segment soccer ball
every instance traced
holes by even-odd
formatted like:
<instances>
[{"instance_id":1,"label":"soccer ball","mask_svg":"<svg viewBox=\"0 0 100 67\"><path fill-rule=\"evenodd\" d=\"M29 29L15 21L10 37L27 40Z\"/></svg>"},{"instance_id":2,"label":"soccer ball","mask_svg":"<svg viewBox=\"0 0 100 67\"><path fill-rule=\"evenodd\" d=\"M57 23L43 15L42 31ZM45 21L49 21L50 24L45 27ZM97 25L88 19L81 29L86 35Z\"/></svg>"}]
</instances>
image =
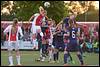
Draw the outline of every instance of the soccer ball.
<instances>
[{"instance_id":1,"label":"soccer ball","mask_svg":"<svg viewBox=\"0 0 100 67\"><path fill-rule=\"evenodd\" d=\"M48 8L49 6L50 8L50 3L49 2L45 2L44 5L44 6Z\"/></svg>"}]
</instances>

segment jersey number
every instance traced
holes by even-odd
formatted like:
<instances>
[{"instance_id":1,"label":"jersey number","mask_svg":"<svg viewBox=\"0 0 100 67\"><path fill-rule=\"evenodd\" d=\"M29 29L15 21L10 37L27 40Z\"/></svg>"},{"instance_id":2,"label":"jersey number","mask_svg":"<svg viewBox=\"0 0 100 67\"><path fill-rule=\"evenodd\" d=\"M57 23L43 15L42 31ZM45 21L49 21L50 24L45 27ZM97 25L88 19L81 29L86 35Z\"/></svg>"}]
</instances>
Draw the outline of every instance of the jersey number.
<instances>
[{"instance_id":1,"label":"jersey number","mask_svg":"<svg viewBox=\"0 0 100 67\"><path fill-rule=\"evenodd\" d=\"M72 38L75 38L75 31L72 31Z\"/></svg>"}]
</instances>

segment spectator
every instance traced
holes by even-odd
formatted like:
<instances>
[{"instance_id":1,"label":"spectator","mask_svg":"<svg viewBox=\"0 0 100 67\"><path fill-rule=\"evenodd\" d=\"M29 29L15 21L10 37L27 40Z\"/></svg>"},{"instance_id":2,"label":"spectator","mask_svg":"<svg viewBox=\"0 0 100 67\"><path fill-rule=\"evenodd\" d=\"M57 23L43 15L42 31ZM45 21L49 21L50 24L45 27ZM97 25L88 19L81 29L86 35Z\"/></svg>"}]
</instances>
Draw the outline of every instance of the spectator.
<instances>
[{"instance_id":1,"label":"spectator","mask_svg":"<svg viewBox=\"0 0 100 67\"><path fill-rule=\"evenodd\" d=\"M24 26L22 21L21 27L23 35L24 33Z\"/></svg>"},{"instance_id":2,"label":"spectator","mask_svg":"<svg viewBox=\"0 0 100 67\"><path fill-rule=\"evenodd\" d=\"M95 39L93 45L93 50L95 53L99 52L99 41L98 43L97 39Z\"/></svg>"},{"instance_id":3,"label":"spectator","mask_svg":"<svg viewBox=\"0 0 100 67\"><path fill-rule=\"evenodd\" d=\"M28 28L26 28L25 31L23 39L25 41L30 41L30 36Z\"/></svg>"},{"instance_id":4,"label":"spectator","mask_svg":"<svg viewBox=\"0 0 100 67\"><path fill-rule=\"evenodd\" d=\"M3 34L4 29L5 28L1 27L1 43L3 47L4 45L4 32Z\"/></svg>"}]
</instances>

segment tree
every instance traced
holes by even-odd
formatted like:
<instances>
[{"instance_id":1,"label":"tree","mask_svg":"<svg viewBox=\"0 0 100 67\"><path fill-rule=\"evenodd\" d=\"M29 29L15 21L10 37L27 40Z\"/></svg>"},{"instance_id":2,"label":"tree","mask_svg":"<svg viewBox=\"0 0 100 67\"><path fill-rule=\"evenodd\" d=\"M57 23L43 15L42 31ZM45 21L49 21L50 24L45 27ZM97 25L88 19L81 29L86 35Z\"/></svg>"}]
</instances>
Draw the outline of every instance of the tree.
<instances>
[{"instance_id":1,"label":"tree","mask_svg":"<svg viewBox=\"0 0 100 67\"><path fill-rule=\"evenodd\" d=\"M60 20L61 22L61 20L65 15L64 16L65 12L67 14L65 11L65 9L64 2L62 1L49 1L50 3L50 7L48 8L44 7L44 2L46 1L13 1L14 6L12 7L12 11L10 11L10 16L14 15L12 16L15 17L21 18L26 21L28 21L31 16L35 13L38 13L39 12L39 8L38 10L39 6L43 6L47 11L47 13L48 17L54 19L56 22L57 24Z\"/></svg>"},{"instance_id":2,"label":"tree","mask_svg":"<svg viewBox=\"0 0 100 67\"><path fill-rule=\"evenodd\" d=\"M48 16L56 21L56 23L60 22L62 19L62 18L66 16L65 13L66 13L64 3L63 1L49 1L51 5L49 8L46 8L48 13Z\"/></svg>"},{"instance_id":3,"label":"tree","mask_svg":"<svg viewBox=\"0 0 100 67\"><path fill-rule=\"evenodd\" d=\"M99 12L100 11L95 9L96 3L96 1L69 1L64 4L67 5L69 11L73 12L75 15L75 12L77 16L76 20L79 21L99 21L99 15L98 17L99 13ZM98 4L97 7L99 6Z\"/></svg>"},{"instance_id":4,"label":"tree","mask_svg":"<svg viewBox=\"0 0 100 67\"><path fill-rule=\"evenodd\" d=\"M89 21L90 23L90 21L94 22L98 21L96 22L99 22L99 10L89 10L83 14L78 15L76 19L78 21L84 21L82 22L86 21L85 22Z\"/></svg>"}]
</instances>

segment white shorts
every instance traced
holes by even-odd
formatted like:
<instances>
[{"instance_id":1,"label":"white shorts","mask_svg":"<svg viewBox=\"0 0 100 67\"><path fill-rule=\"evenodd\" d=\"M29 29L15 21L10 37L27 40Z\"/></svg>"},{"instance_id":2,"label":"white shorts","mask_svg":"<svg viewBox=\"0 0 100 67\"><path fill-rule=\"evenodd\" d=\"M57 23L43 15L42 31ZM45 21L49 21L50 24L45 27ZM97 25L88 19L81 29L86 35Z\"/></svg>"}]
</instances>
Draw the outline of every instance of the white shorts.
<instances>
[{"instance_id":1,"label":"white shorts","mask_svg":"<svg viewBox=\"0 0 100 67\"><path fill-rule=\"evenodd\" d=\"M19 50L19 46L18 41L11 41L9 42L8 43L8 47L7 45L8 49L9 50L14 50L12 49Z\"/></svg>"},{"instance_id":2,"label":"white shorts","mask_svg":"<svg viewBox=\"0 0 100 67\"><path fill-rule=\"evenodd\" d=\"M49 40L49 45L52 45L53 39L52 38L47 40Z\"/></svg>"},{"instance_id":3,"label":"white shorts","mask_svg":"<svg viewBox=\"0 0 100 67\"><path fill-rule=\"evenodd\" d=\"M40 26L32 25L32 32L33 34L37 33L37 30L41 30L41 27Z\"/></svg>"}]
</instances>

